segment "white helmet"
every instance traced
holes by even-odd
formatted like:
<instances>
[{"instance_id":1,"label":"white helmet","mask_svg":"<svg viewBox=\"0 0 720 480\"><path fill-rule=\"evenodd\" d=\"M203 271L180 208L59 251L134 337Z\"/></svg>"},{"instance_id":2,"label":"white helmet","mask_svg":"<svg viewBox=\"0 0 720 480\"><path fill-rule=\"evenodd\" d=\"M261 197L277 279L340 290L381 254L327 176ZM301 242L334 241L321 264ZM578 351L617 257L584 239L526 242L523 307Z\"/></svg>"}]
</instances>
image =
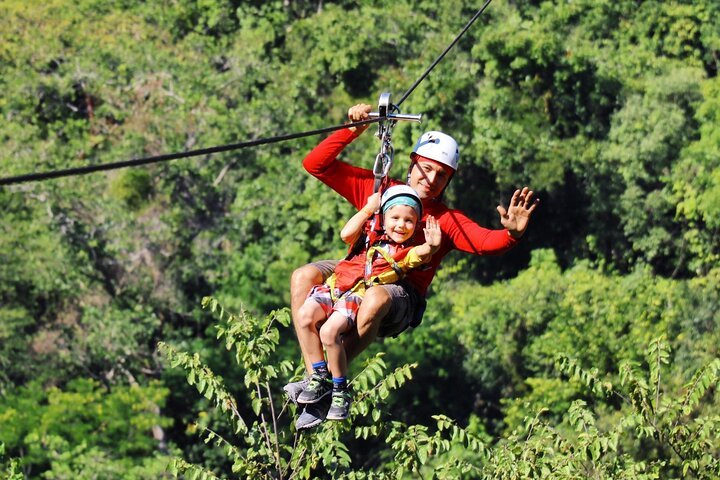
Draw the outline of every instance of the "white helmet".
<instances>
[{"instance_id":1,"label":"white helmet","mask_svg":"<svg viewBox=\"0 0 720 480\"><path fill-rule=\"evenodd\" d=\"M430 131L423 134L415 145L411 155L413 159L417 155L433 160L450 167L457 172L459 157L459 151L457 142L450 136L444 133L437 131Z\"/></svg>"},{"instance_id":2,"label":"white helmet","mask_svg":"<svg viewBox=\"0 0 720 480\"><path fill-rule=\"evenodd\" d=\"M422 209L422 202L416 191L408 185L395 185L386 189L383 193L381 199L381 212L385 212L386 209L399 204L407 205L415 209L418 215L418 219L422 219L423 214Z\"/></svg>"}]
</instances>

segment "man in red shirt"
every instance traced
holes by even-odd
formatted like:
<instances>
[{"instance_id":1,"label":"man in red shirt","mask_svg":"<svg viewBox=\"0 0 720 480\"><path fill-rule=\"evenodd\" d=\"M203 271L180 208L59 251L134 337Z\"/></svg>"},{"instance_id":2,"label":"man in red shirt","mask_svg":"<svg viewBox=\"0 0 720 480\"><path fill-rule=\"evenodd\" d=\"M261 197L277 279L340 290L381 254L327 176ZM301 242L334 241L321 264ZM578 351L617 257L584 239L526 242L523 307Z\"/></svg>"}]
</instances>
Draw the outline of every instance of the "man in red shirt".
<instances>
[{"instance_id":1,"label":"man in red shirt","mask_svg":"<svg viewBox=\"0 0 720 480\"><path fill-rule=\"evenodd\" d=\"M396 336L407 328L417 326L422 318L427 290L443 257L454 249L479 255L495 255L504 253L515 245L527 229L531 215L539 203L527 187L514 191L507 210L502 206L497 207L503 229L494 230L481 227L459 210L449 209L441 200L443 192L457 169L459 154L457 144L453 138L443 133L434 131L423 134L413 149L407 182L418 194L423 204L423 222L429 214L436 218L442 233L442 244L425 268L411 271L402 283L373 286L367 290L356 319L357 328L343 339L348 361L358 355L378 336ZM308 172L336 191L359 210L373 192L375 179L372 171L350 165L337 159L342 150L369 127L365 125L337 131L325 139L306 156L302 164ZM312 372L310 357L317 357L317 351L322 352L322 344L317 332L297 323L297 313L313 285L321 283L332 273L334 262L309 263L293 272L291 283L291 307L296 332L308 373ZM297 428L310 428L323 421L323 404L305 408L296 424ZM372 107L367 104L357 104L348 110L349 121L354 122L368 119ZM292 400L305 388L305 380L289 384L284 388ZM397 181L390 179L390 184L401 184Z\"/></svg>"}]
</instances>

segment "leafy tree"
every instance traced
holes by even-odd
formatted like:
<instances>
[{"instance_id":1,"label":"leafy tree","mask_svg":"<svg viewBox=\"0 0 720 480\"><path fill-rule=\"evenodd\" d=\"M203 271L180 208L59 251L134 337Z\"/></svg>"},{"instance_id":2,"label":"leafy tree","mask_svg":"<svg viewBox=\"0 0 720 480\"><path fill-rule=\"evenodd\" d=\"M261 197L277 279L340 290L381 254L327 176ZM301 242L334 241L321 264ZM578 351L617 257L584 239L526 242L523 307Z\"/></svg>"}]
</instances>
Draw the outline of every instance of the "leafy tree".
<instances>
[{"instance_id":1,"label":"leafy tree","mask_svg":"<svg viewBox=\"0 0 720 480\"><path fill-rule=\"evenodd\" d=\"M213 444L227 454L232 472L247 478L283 478L294 476L301 478L312 478L319 470L335 476L350 469L350 454L343 438L352 432L359 438L377 437L382 431L379 423L380 411L376 409L378 404L388 397L390 391L403 385L411 376L411 366L406 365L386 375L384 363L379 356L366 363L365 368L351 381L357 392L353 408L355 415L370 415L373 421L372 425L327 424L314 435L303 435L287 425L289 420L282 415L287 412L295 413L295 406L289 406L287 399L282 406L273 397L271 382L281 374L288 375L294 370L291 362L285 360L274 366L270 361L279 341L278 324L287 326L290 320L287 311L273 312L264 319L259 320L244 312L239 315L229 314L214 298L203 299L203 306L210 309L218 318L217 336L228 350L234 351L237 367L245 371L244 382L251 410L246 413L220 377L201 361L199 355L180 351L163 342L158 346L174 366L184 368L189 383L197 388L229 422L230 429L226 437L202 422L198 422L199 432L206 444ZM183 473L213 479L219 472L177 458L170 470L177 475Z\"/></svg>"},{"instance_id":2,"label":"leafy tree","mask_svg":"<svg viewBox=\"0 0 720 480\"><path fill-rule=\"evenodd\" d=\"M547 408L540 408L535 416L527 417L495 446L489 446L482 437L469 432L444 415L434 415L435 431L424 425L410 425L397 421L386 421L378 407L391 391L411 378L408 364L388 375L383 372L384 364L377 355L353 381L357 398L352 410L353 424L328 422L315 433L293 434L283 417L287 403L280 409L275 407L270 382L279 372L293 370L287 362L276 367L266 363L278 343L277 321L288 322L277 311L260 321L244 313L239 316L226 313L216 300L207 298L203 303L219 317L218 338L236 353L236 360L245 372L245 382L255 418L250 425L238 402L219 378L196 355L180 352L165 344L159 346L174 365L183 367L191 384L225 414L232 427L227 437L202 424L200 430L204 439L225 451L233 473L248 478L296 476L302 478L326 474L351 478L404 478L405 474L418 475L430 467L433 478L523 478L548 475L553 471L558 478L596 477L601 478L650 478L691 473L697 478L715 478L720 467L716 457L719 417L703 408L703 401L712 395L719 378L720 362L716 359L697 371L678 396L668 393L662 381L662 371L671 358L668 346L662 338L655 339L649 346L644 366L632 361L622 363L618 385L607 381L596 367L586 371L571 357L557 356L556 368L572 381L558 379L556 386L560 388L584 386L586 394L600 400L616 397L625 411L619 422L606 428L585 400L577 399L558 412L557 422L546 416ZM381 470L367 471L367 463L359 469L352 462L345 435L353 432L356 438L369 439L384 436L394 456ZM216 478L223 473L176 458L171 469L175 475L185 474L202 478ZM629 447L636 441L652 442L656 447L645 454ZM244 446L235 445L233 438L243 439Z\"/></svg>"},{"instance_id":3,"label":"leafy tree","mask_svg":"<svg viewBox=\"0 0 720 480\"><path fill-rule=\"evenodd\" d=\"M159 414L168 390L156 383L146 386L115 387L108 389L91 380L78 379L71 382L62 390L55 387L45 390L37 382L9 391L0 402L0 420L3 425L0 440L16 459L26 476L45 471L48 478L67 478L75 474L83 474L82 478L92 478L97 475L111 475L127 474L124 478L148 478L164 470L168 460L158 451L158 442L166 442L162 429L170 424L171 420Z\"/></svg>"}]
</instances>

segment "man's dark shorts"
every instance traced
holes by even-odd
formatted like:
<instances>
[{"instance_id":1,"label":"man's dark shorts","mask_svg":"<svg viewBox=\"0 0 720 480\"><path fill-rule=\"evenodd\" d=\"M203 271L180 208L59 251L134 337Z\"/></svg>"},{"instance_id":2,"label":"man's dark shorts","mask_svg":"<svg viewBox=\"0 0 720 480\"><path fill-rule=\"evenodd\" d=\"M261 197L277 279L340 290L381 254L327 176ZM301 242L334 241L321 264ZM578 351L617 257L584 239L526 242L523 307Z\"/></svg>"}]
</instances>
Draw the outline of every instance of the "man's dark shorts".
<instances>
[{"instance_id":1,"label":"man's dark shorts","mask_svg":"<svg viewBox=\"0 0 720 480\"><path fill-rule=\"evenodd\" d=\"M392 299L391 308L381 323L378 334L379 337L395 337L410 327L415 327L420 324L425 309L426 303L425 298L418 293L415 288L405 281L394 284L379 285L378 287L386 289ZM322 273L324 281L332 274L338 261L334 260L321 260L321 261L310 263Z\"/></svg>"}]
</instances>

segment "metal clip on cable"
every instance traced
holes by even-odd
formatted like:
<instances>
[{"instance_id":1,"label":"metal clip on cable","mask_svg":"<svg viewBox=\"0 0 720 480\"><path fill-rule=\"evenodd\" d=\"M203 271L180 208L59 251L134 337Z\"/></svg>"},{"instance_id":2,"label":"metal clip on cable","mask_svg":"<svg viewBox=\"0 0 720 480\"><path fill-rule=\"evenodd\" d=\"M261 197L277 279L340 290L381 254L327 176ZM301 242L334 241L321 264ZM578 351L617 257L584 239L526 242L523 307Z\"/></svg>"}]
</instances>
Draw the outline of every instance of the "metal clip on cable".
<instances>
[{"instance_id":1,"label":"metal clip on cable","mask_svg":"<svg viewBox=\"0 0 720 480\"><path fill-rule=\"evenodd\" d=\"M421 122L422 114L401 114L399 108L390 102L391 93L385 92L380 95L378 107L378 112L369 112L370 119L380 118L376 135L380 139L381 143L380 151L376 157L375 163L373 167L373 172L375 179L374 188L374 192L378 192L384 180L387 176L391 168L394 156L394 149L392 145L392 130L398 121L408 121Z\"/></svg>"}]
</instances>

